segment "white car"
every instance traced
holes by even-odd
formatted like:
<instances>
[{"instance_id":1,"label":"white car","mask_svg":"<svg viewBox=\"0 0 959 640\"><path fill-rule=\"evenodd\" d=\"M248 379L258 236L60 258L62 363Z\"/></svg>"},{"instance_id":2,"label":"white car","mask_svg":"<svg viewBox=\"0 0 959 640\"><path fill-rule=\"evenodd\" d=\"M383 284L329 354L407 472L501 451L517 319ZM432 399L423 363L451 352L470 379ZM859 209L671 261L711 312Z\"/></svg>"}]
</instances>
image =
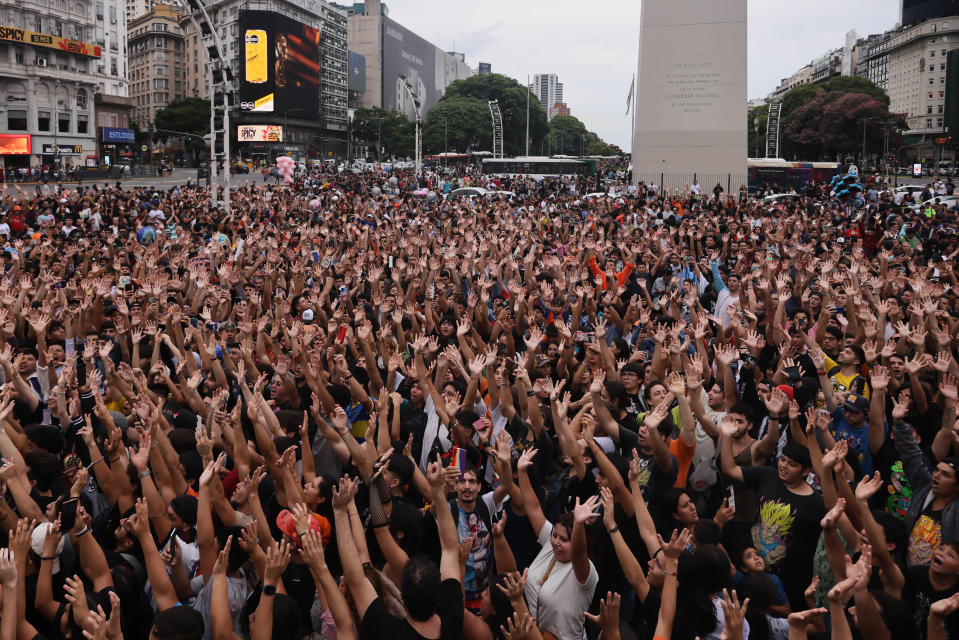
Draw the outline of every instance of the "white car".
<instances>
[{"instance_id":1,"label":"white car","mask_svg":"<svg viewBox=\"0 0 959 640\"><path fill-rule=\"evenodd\" d=\"M769 203L792 200L797 200L801 198L801 194L791 193L783 193L779 194L774 194L764 197L764 202Z\"/></svg>"},{"instance_id":2,"label":"white car","mask_svg":"<svg viewBox=\"0 0 959 640\"><path fill-rule=\"evenodd\" d=\"M450 192L450 196L484 196L488 194L490 190L480 187L461 187Z\"/></svg>"},{"instance_id":3,"label":"white car","mask_svg":"<svg viewBox=\"0 0 959 640\"><path fill-rule=\"evenodd\" d=\"M949 211L955 211L959 202L959 196L937 196L923 202L920 204L915 204L908 207L911 211L920 211L924 209L929 205L935 206L944 204Z\"/></svg>"}]
</instances>

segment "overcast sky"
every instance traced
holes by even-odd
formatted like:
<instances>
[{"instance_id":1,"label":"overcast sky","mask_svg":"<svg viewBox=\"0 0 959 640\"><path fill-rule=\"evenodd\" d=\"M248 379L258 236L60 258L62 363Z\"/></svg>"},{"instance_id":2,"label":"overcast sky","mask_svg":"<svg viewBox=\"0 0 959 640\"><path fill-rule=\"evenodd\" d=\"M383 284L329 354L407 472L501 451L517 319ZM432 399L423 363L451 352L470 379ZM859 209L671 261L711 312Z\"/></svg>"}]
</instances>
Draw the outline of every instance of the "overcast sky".
<instances>
[{"instance_id":1,"label":"overcast sky","mask_svg":"<svg viewBox=\"0 0 959 640\"><path fill-rule=\"evenodd\" d=\"M527 75L555 72L564 86L564 97L573 114L607 141L628 148L631 126L625 115L625 101L637 61L640 0L552 0L483 0L474 3L461 0L395 0L387 3L392 19L442 48L466 53L467 63L475 69L479 61L492 63L493 72L505 74L525 83ZM748 0L748 96L763 97L778 85L779 81L824 52L843 45L846 31L855 28L860 36L889 29L898 21L899 0Z\"/></svg>"}]
</instances>

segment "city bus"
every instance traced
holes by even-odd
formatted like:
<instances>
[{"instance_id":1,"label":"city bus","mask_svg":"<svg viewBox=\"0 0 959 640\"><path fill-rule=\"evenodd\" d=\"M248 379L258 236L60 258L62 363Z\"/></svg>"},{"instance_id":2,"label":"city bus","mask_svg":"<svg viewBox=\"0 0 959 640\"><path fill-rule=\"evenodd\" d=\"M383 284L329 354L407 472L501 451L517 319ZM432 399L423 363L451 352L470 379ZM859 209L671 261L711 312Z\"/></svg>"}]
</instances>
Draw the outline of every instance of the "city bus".
<instances>
[{"instance_id":1,"label":"city bus","mask_svg":"<svg viewBox=\"0 0 959 640\"><path fill-rule=\"evenodd\" d=\"M840 170L840 165L836 162L810 162L788 161L778 158L749 158L748 163L748 187L750 192L754 191L761 185L778 185L780 192L791 186L799 191L811 182L829 182Z\"/></svg>"},{"instance_id":2,"label":"city bus","mask_svg":"<svg viewBox=\"0 0 959 640\"><path fill-rule=\"evenodd\" d=\"M541 179L547 177L595 177L597 172L597 160L590 158L562 157L520 157L516 158L483 158L483 173L489 176L504 177L520 175L527 176L534 179Z\"/></svg>"}]
</instances>

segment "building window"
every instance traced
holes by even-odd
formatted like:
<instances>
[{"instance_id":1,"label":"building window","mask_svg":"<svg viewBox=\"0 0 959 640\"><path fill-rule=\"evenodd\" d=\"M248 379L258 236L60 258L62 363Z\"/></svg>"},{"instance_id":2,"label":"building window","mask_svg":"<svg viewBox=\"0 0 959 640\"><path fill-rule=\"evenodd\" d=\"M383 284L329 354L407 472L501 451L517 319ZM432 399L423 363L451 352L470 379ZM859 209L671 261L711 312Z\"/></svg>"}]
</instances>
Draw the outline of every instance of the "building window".
<instances>
[{"instance_id":1,"label":"building window","mask_svg":"<svg viewBox=\"0 0 959 640\"><path fill-rule=\"evenodd\" d=\"M935 57L936 53L935 51L930 51L930 57Z\"/></svg>"},{"instance_id":2,"label":"building window","mask_svg":"<svg viewBox=\"0 0 959 640\"><path fill-rule=\"evenodd\" d=\"M162 36L157 36L154 40L154 45L157 47L166 47L166 38Z\"/></svg>"},{"instance_id":3,"label":"building window","mask_svg":"<svg viewBox=\"0 0 959 640\"><path fill-rule=\"evenodd\" d=\"M943 125L943 119L941 118L937 118L937 127L940 127L940 129Z\"/></svg>"},{"instance_id":4,"label":"building window","mask_svg":"<svg viewBox=\"0 0 959 640\"><path fill-rule=\"evenodd\" d=\"M88 116L83 114L79 114L77 118L77 133L82 133L84 134L88 132Z\"/></svg>"},{"instance_id":5,"label":"building window","mask_svg":"<svg viewBox=\"0 0 959 640\"><path fill-rule=\"evenodd\" d=\"M929 71L932 72L935 70L935 65L930 65L929 67Z\"/></svg>"},{"instance_id":6,"label":"building window","mask_svg":"<svg viewBox=\"0 0 959 640\"><path fill-rule=\"evenodd\" d=\"M926 128L931 129L932 127L932 119L927 119L926 122Z\"/></svg>"},{"instance_id":7,"label":"building window","mask_svg":"<svg viewBox=\"0 0 959 640\"><path fill-rule=\"evenodd\" d=\"M57 131L60 133L70 133L70 113L58 113L58 124Z\"/></svg>"},{"instance_id":8,"label":"building window","mask_svg":"<svg viewBox=\"0 0 959 640\"><path fill-rule=\"evenodd\" d=\"M932 114L933 110L933 108L930 104L928 107L927 105L927 114Z\"/></svg>"},{"instance_id":9,"label":"building window","mask_svg":"<svg viewBox=\"0 0 959 640\"><path fill-rule=\"evenodd\" d=\"M28 127L27 124L27 114L26 110L11 110L13 109L7 111L8 130L26 131Z\"/></svg>"},{"instance_id":10,"label":"building window","mask_svg":"<svg viewBox=\"0 0 959 640\"><path fill-rule=\"evenodd\" d=\"M165 78L154 78L154 89L169 89L169 80Z\"/></svg>"},{"instance_id":11,"label":"building window","mask_svg":"<svg viewBox=\"0 0 959 640\"><path fill-rule=\"evenodd\" d=\"M154 75L163 76L168 75L168 67L165 65L155 65L153 71Z\"/></svg>"},{"instance_id":12,"label":"building window","mask_svg":"<svg viewBox=\"0 0 959 640\"><path fill-rule=\"evenodd\" d=\"M42 111L38 111L38 122L37 127L39 131L49 132L51 123L51 113L48 111L44 111L40 110Z\"/></svg>"},{"instance_id":13,"label":"building window","mask_svg":"<svg viewBox=\"0 0 959 640\"><path fill-rule=\"evenodd\" d=\"M77 107L85 109L87 106L87 93L85 89L81 88L77 90L76 97L76 101Z\"/></svg>"}]
</instances>

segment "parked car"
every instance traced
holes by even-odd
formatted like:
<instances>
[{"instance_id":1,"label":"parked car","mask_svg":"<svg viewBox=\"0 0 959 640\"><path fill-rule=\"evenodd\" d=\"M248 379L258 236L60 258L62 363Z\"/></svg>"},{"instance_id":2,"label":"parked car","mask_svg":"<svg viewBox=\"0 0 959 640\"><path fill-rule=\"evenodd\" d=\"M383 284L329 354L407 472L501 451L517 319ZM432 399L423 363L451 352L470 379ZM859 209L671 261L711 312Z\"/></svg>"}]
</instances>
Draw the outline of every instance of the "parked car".
<instances>
[{"instance_id":1,"label":"parked car","mask_svg":"<svg viewBox=\"0 0 959 640\"><path fill-rule=\"evenodd\" d=\"M920 204L915 204L908 207L911 211L921 211L930 205L937 206L944 204L947 210L952 211L956 210L959 200L959 196L937 196L923 202Z\"/></svg>"},{"instance_id":2,"label":"parked car","mask_svg":"<svg viewBox=\"0 0 959 640\"><path fill-rule=\"evenodd\" d=\"M487 189L480 187L461 187L450 192L450 196L483 196L489 193Z\"/></svg>"},{"instance_id":3,"label":"parked car","mask_svg":"<svg viewBox=\"0 0 959 640\"><path fill-rule=\"evenodd\" d=\"M248 174L250 171L249 166L245 164L237 164L232 166L231 172L234 174Z\"/></svg>"}]
</instances>

